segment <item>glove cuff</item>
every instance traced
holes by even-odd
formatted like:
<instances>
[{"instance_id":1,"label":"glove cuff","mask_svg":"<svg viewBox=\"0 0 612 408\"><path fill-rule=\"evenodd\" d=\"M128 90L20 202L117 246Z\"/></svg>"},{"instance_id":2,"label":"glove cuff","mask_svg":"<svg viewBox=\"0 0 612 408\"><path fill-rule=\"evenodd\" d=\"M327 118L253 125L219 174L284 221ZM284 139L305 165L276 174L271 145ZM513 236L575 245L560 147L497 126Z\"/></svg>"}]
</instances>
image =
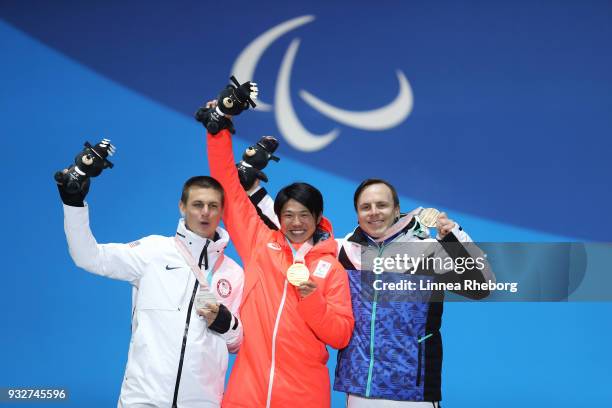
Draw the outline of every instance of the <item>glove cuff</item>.
<instances>
[{"instance_id":1,"label":"glove cuff","mask_svg":"<svg viewBox=\"0 0 612 408\"><path fill-rule=\"evenodd\" d=\"M217 315L215 319L208 328L220 334L225 334L230 328L231 322L233 316L224 304L219 304L219 310Z\"/></svg>"},{"instance_id":2,"label":"glove cuff","mask_svg":"<svg viewBox=\"0 0 612 408\"><path fill-rule=\"evenodd\" d=\"M71 194L66 192L61 185L57 185L60 197L63 203L66 205L74 207L84 207L84 199L80 193Z\"/></svg>"}]
</instances>

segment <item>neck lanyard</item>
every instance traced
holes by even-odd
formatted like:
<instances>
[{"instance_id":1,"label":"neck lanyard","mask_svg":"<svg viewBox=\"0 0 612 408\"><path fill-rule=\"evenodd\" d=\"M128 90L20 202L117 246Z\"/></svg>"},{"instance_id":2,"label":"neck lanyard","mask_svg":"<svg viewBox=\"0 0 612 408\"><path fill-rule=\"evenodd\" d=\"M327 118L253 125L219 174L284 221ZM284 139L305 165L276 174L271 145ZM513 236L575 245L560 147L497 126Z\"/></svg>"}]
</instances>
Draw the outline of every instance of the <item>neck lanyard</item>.
<instances>
[{"instance_id":1,"label":"neck lanyard","mask_svg":"<svg viewBox=\"0 0 612 408\"><path fill-rule=\"evenodd\" d=\"M303 243L297 251L294 248L289 240L285 235L285 238L292 252L293 258L292 263L305 263L305 257L308 252L314 247L309 240Z\"/></svg>"},{"instance_id":2,"label":"neck lanyard","mask_svg":"<svg viewBox=\"0 0 612 408\"><path fill-rule=\"evenodd\" d=\"M199 283L201 287L207 288L211 285L213 273L218 269L223 261L224 257L222 253L220 254L212 268L206 269L206 277L201 268L197 264L193 257L185 245L179 238L175 236L174 238L176 246L179 251L191 269Z\"/></svg>"}]
</instances>

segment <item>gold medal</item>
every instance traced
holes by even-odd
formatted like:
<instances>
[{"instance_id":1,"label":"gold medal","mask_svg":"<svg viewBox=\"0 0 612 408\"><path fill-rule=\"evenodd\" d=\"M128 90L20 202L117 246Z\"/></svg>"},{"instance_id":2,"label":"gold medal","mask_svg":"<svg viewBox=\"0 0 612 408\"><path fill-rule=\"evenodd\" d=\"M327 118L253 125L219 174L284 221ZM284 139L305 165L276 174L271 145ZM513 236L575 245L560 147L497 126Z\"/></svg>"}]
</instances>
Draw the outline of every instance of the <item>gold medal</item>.
<instances>
[{"instance_id":1,"label":"gold medal","mask_svg":"<svg viewBox=\"0 0 612 408\"><path fill-rule=\"evenodd\" d=\"M301 285L309 280L310 273L307 267L302 263L293 263L287 270L286 275L287 279L292 285L297 286Z\"/></svg>"},{"instance_id":2,"label":"gold medal","mask_svg":"<svg viewBox=\"0 0 612 408\"><path fill-rule=\"evenodd\" d=\"M421 224L429 228L432 228L436 226L436 222L439 215L440 211L434 208L423 208L418 215L419 221L420 219Z\"/></svg>"}]
</instances>

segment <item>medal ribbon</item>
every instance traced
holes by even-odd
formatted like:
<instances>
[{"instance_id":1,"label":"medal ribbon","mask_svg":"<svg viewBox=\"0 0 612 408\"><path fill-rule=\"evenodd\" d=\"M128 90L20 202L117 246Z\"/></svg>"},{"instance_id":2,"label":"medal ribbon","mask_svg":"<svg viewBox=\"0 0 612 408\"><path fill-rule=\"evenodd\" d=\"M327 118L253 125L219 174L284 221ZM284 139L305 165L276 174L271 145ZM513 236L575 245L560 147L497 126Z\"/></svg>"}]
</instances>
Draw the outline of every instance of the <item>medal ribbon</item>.
<instances>
[{"instance_id":1,"label":"medal ribbon","mask_svg":"<svg viewBox=\"0 0 612 408\"><path fill-rule=\"evenodd\" d=\"M205 270L206 276L202 270L197 264L195 260L188 249L185 245L179 238L175 236L174 238L176 246L179 251L184 259L190 267L196 278L200 284L200 286L209 290L212 280L212 276L215 271L217 271L223 261L224 257L223 253L220 254L212 268Z\"/></svg>"},{"instance_id":2,"label":"medal ribbon","mask_svg":"<svg viewBox=\"0 0 612 408\"><path fill-rule=\"evenodd\" d=\"M305 263L305 256L313 247L311 240L304 242L300 248L296 251L291 243L285 235L285 238L292 252L293 258L293 263Z\"/></svg>"}]
</instances>

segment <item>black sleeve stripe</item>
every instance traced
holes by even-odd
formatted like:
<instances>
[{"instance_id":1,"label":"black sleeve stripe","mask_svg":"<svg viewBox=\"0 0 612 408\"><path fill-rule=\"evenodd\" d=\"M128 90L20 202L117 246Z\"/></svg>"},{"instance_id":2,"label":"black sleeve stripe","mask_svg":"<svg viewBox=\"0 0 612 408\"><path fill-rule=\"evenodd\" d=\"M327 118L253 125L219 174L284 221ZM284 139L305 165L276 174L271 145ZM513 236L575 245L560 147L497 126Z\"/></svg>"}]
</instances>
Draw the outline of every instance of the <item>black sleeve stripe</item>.
<instances>
[{"instance_id":1,"label":"black sleeve stripe","mask_svg":"<svg viewBox=\"0 0 612 408\"><path fill-rule=\"evenodd\" d=\"M255 206L255 207L260 218L270 230L278 230L278 228L274 222L267 216L266 216L258 206Z\"/></svg>"},{"instance_id":2,"label":"black sleeve stripe","mask_svg":"<svg viewBox=\"0 0 612 408\"><path fill-rule=\"evenodd\" d=\"M261 188L256 192L252 195L248 197L254 206L260 218L270 230L278 230L278 228L274 222L267 216L263 213L261 209L258 205L263 199L267 194L266 188Z\"/></svg>"},{"instance_id":3,"label":"black sleeve stripe","mask_svg":"<svg viewBox=\"0 0 612 408\"><path fill-rule=\"evenodd\" d=\"M253 195L249 196L250 199L253 204L253 205L257 206L263 199L267 194L267 193L266 189L262 187L262 188L255 192Z\"/></svg>"},{"instance_id":4,"label":"black sleeve stripe","mask_svg":"<svg viewBox=\"0 0 612 408\"><path fill-rule=\"evenodd\" d=\"M472 257L455 235L451 232L441 240L439 242L450 257L454 259L459 258L472 258ZM445 283L460 282L471 280L481 283L485 283L485 279L481 271L476 268L472 269L468 269L461 274L454 272L444 274L439 276L438 280ZM453 292L465 297L478 300L487 297L491 291L488 290L458 290Z\"/></svg>"},{"instance_id":5,"label":"black sleeve stripe","mask_svg":"<svg viewBox=\"0 0 612 408\"><path fill-rule=\"evenodd\" d=\"M338 259L342 266L347 270L356 270L356 268L353 264L349 259L344 247L341 247L340 253L339 254Z\"/></svg>"}]
</instances>

